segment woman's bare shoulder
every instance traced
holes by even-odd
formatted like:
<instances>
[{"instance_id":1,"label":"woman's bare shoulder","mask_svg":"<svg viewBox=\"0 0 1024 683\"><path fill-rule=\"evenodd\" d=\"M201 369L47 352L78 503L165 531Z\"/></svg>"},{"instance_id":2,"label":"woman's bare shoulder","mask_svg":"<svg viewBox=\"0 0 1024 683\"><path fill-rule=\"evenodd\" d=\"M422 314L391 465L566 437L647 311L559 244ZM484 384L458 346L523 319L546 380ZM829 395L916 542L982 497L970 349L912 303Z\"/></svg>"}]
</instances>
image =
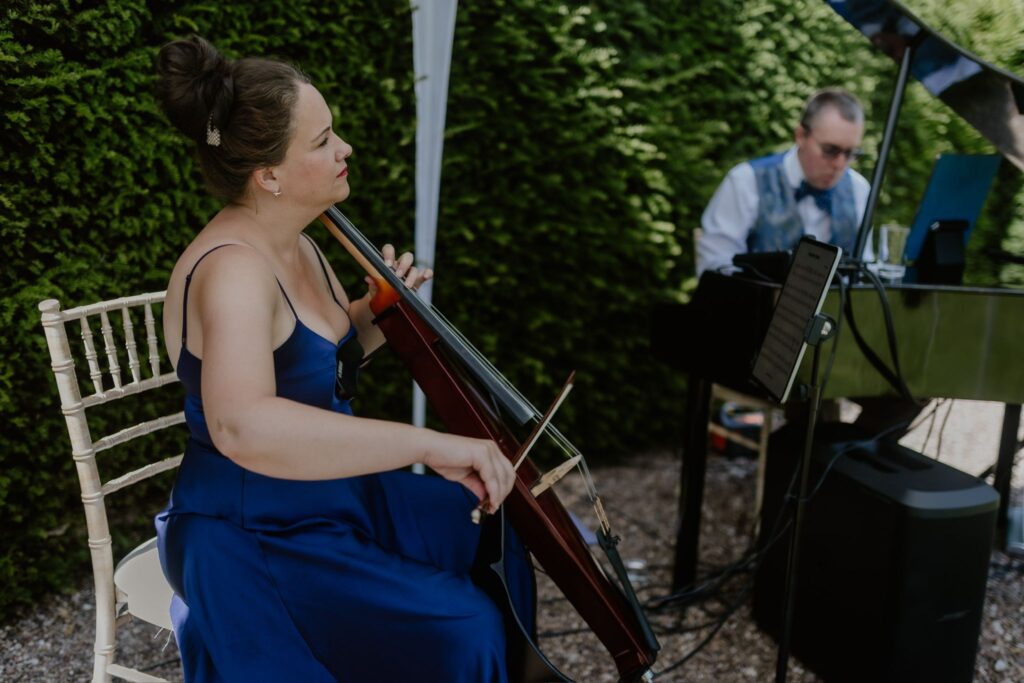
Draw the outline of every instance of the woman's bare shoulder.
<instances>
[{"instance_id":1,"label":"woman's bare shoulder","mask_svg":"<svg viewBox=\"0 0 1024 683\"><path fill-rule=\"evenodd\" d=\"M169 289L181 286L188 275L194 271L200 260L207 260L232 263L234 267L244 267L269 269L264 258L246 241L244 227L231 222L215 219L198 233L192 241L182 252L172 270L169 280ZM220 248L230 245L236 248L226 249Z\"/></svg>"}]
</instances>

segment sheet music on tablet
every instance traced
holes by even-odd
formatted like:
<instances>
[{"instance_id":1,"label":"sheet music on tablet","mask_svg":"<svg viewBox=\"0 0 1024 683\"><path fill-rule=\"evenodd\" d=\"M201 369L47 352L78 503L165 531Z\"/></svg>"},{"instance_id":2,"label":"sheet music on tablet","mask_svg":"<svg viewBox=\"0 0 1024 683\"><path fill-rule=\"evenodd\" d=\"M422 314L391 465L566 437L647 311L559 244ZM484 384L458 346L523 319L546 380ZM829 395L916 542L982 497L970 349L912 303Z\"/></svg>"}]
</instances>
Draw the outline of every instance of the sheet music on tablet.
<instances>
[{"instance_id":1,"label":"sheet music on tablet","mask_svg":"<svg viewBox=\"0 0 1024 683\"><path fill-rule=\"evenodd\" d=\"M843 251L838 247L805 236L799 243L753 368L753 379L768 392L775 401L783 404L787 399L806 349L805 335L809 322L820 312Z\"/></svg>"}]
</instances>

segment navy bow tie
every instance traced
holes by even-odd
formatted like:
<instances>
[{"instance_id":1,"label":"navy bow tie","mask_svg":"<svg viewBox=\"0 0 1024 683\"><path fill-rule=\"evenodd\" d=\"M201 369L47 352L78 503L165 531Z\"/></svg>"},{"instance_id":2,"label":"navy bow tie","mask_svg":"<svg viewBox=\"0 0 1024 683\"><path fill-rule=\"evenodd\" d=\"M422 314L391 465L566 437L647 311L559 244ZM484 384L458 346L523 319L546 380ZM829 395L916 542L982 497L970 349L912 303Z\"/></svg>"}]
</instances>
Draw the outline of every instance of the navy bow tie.
<instances>
[{"instance_id":1,"label":"navy bow tie","mask_svg":"<svg viewBox=\"0 0 1024 683\"><path fill-rule=\"evenodd\" d=\"M805 179L795 191L795 200L798 202L807 196L813 197L815 204L825 213L831 215L832 201L831 203L832 193L832 189L821 189L813 187Z\"/></svg>"}]
</instances>

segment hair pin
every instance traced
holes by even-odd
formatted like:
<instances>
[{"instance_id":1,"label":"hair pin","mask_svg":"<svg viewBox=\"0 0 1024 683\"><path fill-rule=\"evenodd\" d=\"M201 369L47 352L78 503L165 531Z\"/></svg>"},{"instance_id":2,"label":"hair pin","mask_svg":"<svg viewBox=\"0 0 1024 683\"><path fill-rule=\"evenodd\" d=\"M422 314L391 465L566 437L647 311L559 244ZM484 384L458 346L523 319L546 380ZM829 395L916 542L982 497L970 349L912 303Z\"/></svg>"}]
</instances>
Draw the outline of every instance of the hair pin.
<instances>
[{"instance_id":1,"label":"hair pin","mask_svg":"<svg viewBox=\"0 0 1024 683\"><path fill-rule=\"evenodd\" d=\"M220 132L212 123L212 113L208 120L206 135L206 142L209 146L218 147L221 145L221 136Z\"/></svg>"}]
</instances>

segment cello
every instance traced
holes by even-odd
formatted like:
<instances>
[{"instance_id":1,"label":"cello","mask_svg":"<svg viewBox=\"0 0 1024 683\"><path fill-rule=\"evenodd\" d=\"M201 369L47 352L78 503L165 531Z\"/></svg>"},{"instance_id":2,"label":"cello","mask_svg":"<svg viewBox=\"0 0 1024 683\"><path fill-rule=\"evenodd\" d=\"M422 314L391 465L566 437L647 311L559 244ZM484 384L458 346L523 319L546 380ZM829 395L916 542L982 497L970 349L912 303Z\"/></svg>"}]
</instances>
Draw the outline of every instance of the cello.
<instances>
[{"instance_id":1,"label":"cello","mask_svg":"<svg viewBox=\"0 0 1024 683\"><path fill-rule=\"evenodd\" d=\"M505 589L501 560L502 513L506 515L523 543L610 653L622 682L650 680L659 645L638 601L616 548L619 539L614 536L581 454L559 431L548 424L557 404L542 416L517 390L438 313L404 285L383 260L378 249L333 205L319 217L321 222L377 284L377 293L370 303L374 321L399 359L404 363L447 429L454 434L493 440L516 467L516 482L498 513L487 520L481 544L491 556L493 572L480 581L505 611L510 681L570 681L539 651L534 634L515 615ZM613 569L616 583L593 557L574 522L551 488L556 481L574 467L580 469L599 522L596 536ZM568 458L558 467L544 475L526 456L527 449L545 430ZM521 443L514 434L532 421L535 426L529 438Z\"/></svg>"}]
</instances>

